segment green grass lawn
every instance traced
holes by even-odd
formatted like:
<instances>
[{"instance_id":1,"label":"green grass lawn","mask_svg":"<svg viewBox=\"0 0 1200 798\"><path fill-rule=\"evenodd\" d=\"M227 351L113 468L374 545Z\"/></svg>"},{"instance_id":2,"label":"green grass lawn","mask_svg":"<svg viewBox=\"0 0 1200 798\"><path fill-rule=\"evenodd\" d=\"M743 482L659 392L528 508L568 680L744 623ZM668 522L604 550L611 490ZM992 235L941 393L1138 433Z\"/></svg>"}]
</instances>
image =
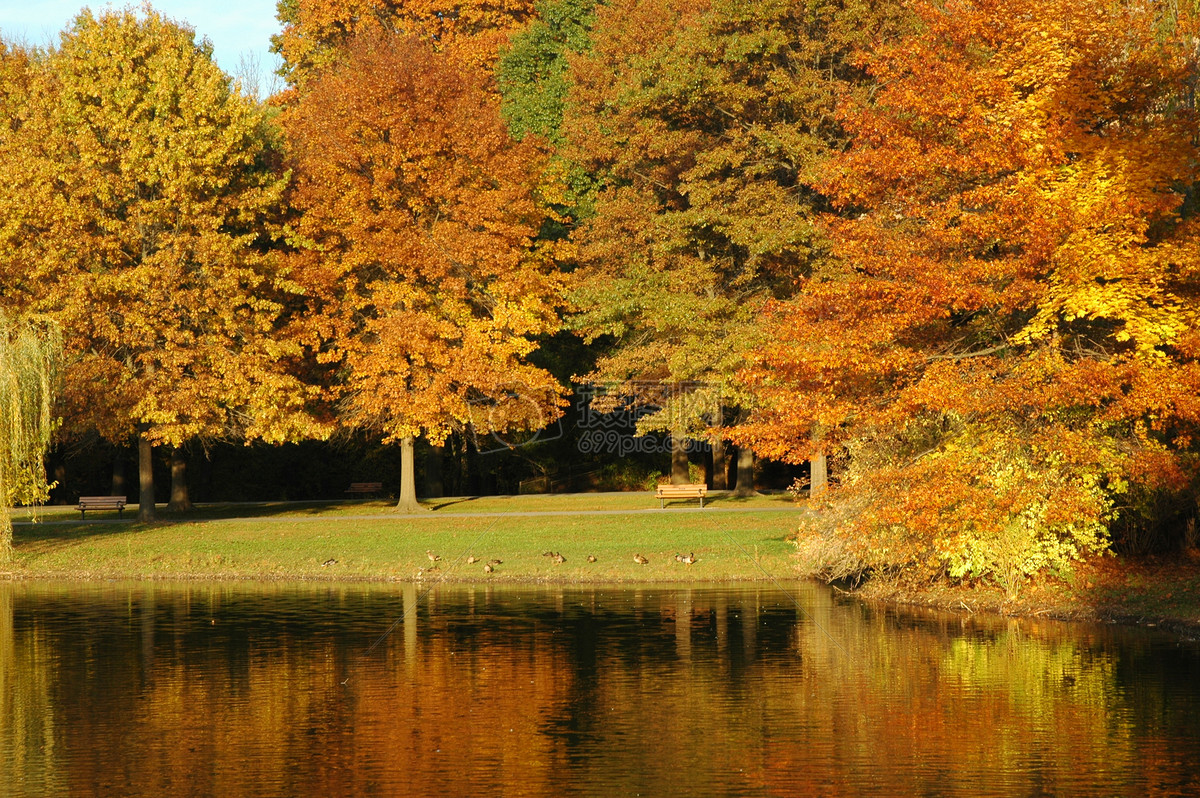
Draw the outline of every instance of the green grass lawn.
<instances>
[{"instance_id":1,"label":"green grass lawn","mask_svg":"<svg viewBox=\"0 0 1200 798\"><path fill-rule=\"evenodd\" d=\"M164 514L157 524L115 523L116 513L89 513L88 523L80 523L74 508L42 508L40 524L18 524L15 531L17 559L10 571L19 578L436 579L459 581L522 581L603 582L718 581L793 577L792 546L785 540L796 525L798 510L787 496L765 496L742 499L720 496L700 511L696 502L678 502L661 511L652 492L446 499L431 503L431 511L412 516L393 513L390 503L378 501L203 506L189 515L174 517ZM483 571L483 562L467 565L471 554L482 561L502 559L490 576ZM676 553L694 552L698 561L689 567L673 560ZM562 552L567 561L559 565L541 554L546 551ZM442 557L433 571L426 549ZM645 566L633 562L635 552L651 560ZM519 513L555 513L523 517Z\"/></svg>"}]
</instances>

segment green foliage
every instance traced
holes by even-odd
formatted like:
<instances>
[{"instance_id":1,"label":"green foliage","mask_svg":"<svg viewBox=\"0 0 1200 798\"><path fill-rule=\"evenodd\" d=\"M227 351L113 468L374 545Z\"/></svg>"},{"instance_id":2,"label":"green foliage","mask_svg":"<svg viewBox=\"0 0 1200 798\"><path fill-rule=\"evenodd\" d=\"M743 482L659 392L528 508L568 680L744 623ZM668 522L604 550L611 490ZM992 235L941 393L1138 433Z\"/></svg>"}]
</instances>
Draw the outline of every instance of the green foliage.
<instances>
[{"instance_id":1,"label":"green foliage","mask_svg":"<svg viewBox=\"0 0 1200 798\"><path fill-rule=\"evenodd\" d=\"M577 232L581 277L574 325L587 339L610 335L616 341L590 378L601 382L656 382L667 387L697 382L719 387L717 404L748 405L752 399L731 381L760 336L762 312L771 299L790 295L797 281L826 260L828 244L816 221L825 201L809 187L816 171L845 140L833 113L839 93L856 91L851 53L876 26L865 8L831 1L807 6L776 0L751 5L723 0L708 6L657 0L626 0L598 7L589 51L571 59L570 89L563 128L567 155L597 181L595 212ZM696 402L686 389L660 413L644 420L643 429L698 431L720 421L692 411L711 402Z\"/></svg>"},{"instance_id":2,"label":"green foliage","mask_svg":"<svg viewBox=\"0 0 1200 798\"><path fill-rule=\"evenodd\" d=\"M561 128L564 104L568 89L568 53L584 53L590 46L589 30L593 19L596 0L543 0L537 7L538 18L510 40L510 45L502 51L495 71L502 98L502 113L514 137L520 140L530 133L544 137L556 145L562 143Z\"/></svg>"}]
</instances>

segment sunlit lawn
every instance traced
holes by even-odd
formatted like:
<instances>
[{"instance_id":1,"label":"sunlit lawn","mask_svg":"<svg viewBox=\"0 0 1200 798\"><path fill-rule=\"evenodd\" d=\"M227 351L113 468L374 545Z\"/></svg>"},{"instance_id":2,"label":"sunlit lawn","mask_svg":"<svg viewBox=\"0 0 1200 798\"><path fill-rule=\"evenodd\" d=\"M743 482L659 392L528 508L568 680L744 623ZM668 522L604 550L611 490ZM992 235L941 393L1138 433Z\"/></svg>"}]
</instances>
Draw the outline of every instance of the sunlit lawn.
<instances>
[{"instance_id":1,"label":"sunlit lawn","mask_svg":"<svg viewBox=\"0 0 1200 798\"><path fill-rule=\"evenodd\" d=\"M159 511L164 520L158 524L114 523L115 513L89 513L88 523L79 523L76 509L44 508L41 524L16 526L17 575L31 577L137 578L141 577L399 579L597 581L693 581L792 578L791 546L785 539L796 526L798 512L788 497L718 498L701 511L696 502L679 502L662 511L651 493L445 499L433 504L437 508L414 517L397 514L383 501L208 506L177 519ZM675 561L674 554L694 552L698 561L689 567ZM541 555L548 550L563 553L567 562L559 564ZM502 559L491 576L483 572L483 560ZM426 549L442 557L432 572ZM645 566L633 562L635 552L651 560ZM516 513L563 513L559 515L520 516ZM471 554L482 561L468 566Z\"/></svg>"}]
</instances>

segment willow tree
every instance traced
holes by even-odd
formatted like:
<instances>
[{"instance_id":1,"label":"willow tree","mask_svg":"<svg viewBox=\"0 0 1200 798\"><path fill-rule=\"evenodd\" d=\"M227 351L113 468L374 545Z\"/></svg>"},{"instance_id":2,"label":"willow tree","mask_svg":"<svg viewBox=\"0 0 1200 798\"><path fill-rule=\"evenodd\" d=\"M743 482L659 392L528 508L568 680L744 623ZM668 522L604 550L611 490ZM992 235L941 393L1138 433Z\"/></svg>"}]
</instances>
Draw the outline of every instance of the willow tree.
<instances>
[{"instance_id":1,"label":"willow tree","mask_svg":"<svg viewBox=\"0 0 1200 798\"><path fill-rule=\"evenodd\" d=\"M10 510L16 504L40 503L48 497L43 458L56 425L52 408L62 349L61 334L52 323L21 319L0 310L0 563L12 559L12 530Z\"/></svg>"}]
</instances>

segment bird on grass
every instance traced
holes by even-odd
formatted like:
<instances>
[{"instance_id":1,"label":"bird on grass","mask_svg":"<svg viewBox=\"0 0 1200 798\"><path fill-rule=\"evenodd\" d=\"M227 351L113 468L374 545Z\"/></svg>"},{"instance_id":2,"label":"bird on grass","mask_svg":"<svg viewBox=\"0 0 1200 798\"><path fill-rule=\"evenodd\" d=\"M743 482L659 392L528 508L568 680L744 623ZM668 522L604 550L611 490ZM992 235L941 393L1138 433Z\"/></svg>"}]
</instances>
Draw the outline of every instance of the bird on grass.
<instances>
[{"instance_id":1,"label":"bird on grass","mask_svg":"<svg viewBox=\"0 0 1200 798\"><path fill-rule=\"evenodd\" d=\"M496 559L492 559L488 561L488 564L493 565L497 565L502 564L502 560L497 558Z\"/></svg>"},{"instance_id":2,"label":"bird on grass","mask_svg":"<svg viewBox=\"0 0 1200 798\"><path fill-rule=\"evenodd\" d=\"M431 563L433 563L441 560L441 557L429 550L426 551L427 556Z\"/></svg>"},{"instance_id":3,"label":"bird on grass","mask_svg":"<svg viewBox=\"0 0 1200 798\"><path fill-rule=\"evenodd\" d=\"M681 557L680 561L686 565L690 565L698 561L694 553L688 553L690 554Z\"/></svg>"},{"instance_id":4,"label":"bird on grass","mask_svg":"<svg viewBox=\"0 0 1200 798\"><path fill-rule=\"evenodd\" d=\"M489 574L493 573L494 569L493 565L490 563L485 564L483 569L485 573Z\"/></svg>"},{"instance_id":5,"label":"bird on grass","mask_svg":"<svg viewBox=\"0 0 1200 798\"><path fill-rule=\"evenodd\" d=\"M586 560L590 563L594 563L597 562L597 558L593 555L588 555Z\"/></svg>"},{"instance_id":6,"label":"bird on grass","mask_svg":"<svg viewBox=\"0 0 1200 798\"><path fill-rule=\"evenodd\" d=\"M560 553L554 553L552 556L553 561L558 564L564 563L567 559Z\"/></svg>"},{"instance_id":7,"label":"bird on grass","mask_svg":"<svg viewBox=\"0 0 1200 798\"><path fill-rule=\"evenodd\" d=\"M684 561L683 555L677 552L674 556L675 561L681 563Z\"/></svg>"},{"instance_id":8,"label":"bird on grass","mask_svg":"<svg viewBox=\"0 0 1200 798\"><path fill-rule=\"evenodd\" d=\"M333 565L337 563L336 559L331 558L322 563L322 567L327 567Z\"/></svg>"},{"instance_id":9,"label":"bird on grass","mask_svg":"<svg viewBox=\"0 0 1200 798\"><path fill-rule=\"evenodd\" d=\"M474 564L480 560L473 555L469 555L466 560L467 564Z\"/></svg>"},{"instance_id":10,"label":"bird on grass","mask_svg":"<svg viewBox=\"0 0 1200 798\"><path fill-rule=\"evenodd\" d=\"M649 560L645 557L639 553L635 553L633 557L634 562L640 565L648 564Z\"/></svg>"}]
</instances>

